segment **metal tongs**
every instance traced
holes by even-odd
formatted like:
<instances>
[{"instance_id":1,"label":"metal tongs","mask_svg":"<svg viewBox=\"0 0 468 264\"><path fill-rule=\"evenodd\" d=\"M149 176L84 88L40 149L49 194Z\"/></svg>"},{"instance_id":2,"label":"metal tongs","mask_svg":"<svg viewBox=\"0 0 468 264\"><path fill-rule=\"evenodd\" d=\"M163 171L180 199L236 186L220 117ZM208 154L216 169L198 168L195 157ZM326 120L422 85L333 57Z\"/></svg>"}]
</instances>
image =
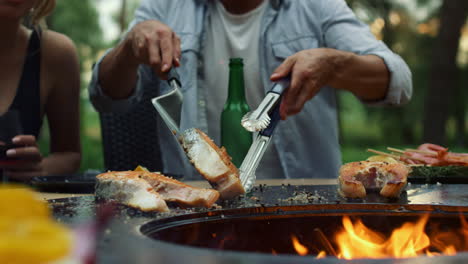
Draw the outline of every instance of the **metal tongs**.
<instances>
[{"instance_id":1,"label":"metal tongs","mask_svg":"<svg viewBox=\"0 0 468 264\"><path fill-rule=\"evenodd\" d=\"M247 130L251 132L259 132L252 144L240 167L240 180L246 192L249 192L255 183L256 179L255 172L270 142L272 135L277 124L280 119L279 109L283 91L290 85L290 78L286 78L274 84L270 91L266 95L256 110L248 113L242 118L241 125Z\"/></svg>"},{"instance_id":2,"label":"metal tongs","mask_svg":"<svg viewBox=\"0 0 468 264\"><path fill-rule=\"evenodd\" d=\"M153 105L161 117L164 122L176 138L177 142L179 142L178 138L180 135L180 125L183 96L182 92L180 91L181 85L180 78L175 68L171 68L171 69L168 73L168 77L167 81L173 89L169 92L163 95L156 97L151 100Z\"/></svg>"}]
</instances>

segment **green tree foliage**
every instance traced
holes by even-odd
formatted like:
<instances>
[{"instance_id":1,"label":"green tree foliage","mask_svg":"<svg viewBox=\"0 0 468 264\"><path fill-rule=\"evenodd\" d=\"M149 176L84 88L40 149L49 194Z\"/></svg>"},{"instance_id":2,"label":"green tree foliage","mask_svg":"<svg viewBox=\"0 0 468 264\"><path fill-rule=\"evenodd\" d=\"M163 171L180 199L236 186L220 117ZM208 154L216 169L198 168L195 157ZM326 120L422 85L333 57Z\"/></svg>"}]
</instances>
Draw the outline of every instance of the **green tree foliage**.
<instances>
[{"instance_id":1,"label":"green tree foliage","mask_svg":"<svg viewBox=\"0 0 468 264\"><path fill-rule=\"evenodd\" d=\"M99 24L99 16L93 0L82 0L78 1L74 0L58 0L54 13L48 18L48 25L51 29L62 33L70 37L78 47L85 47L89 49L93 52L96 52L103 48L102 31ZM79 55L90 56L94 55L86 52L88 54L81 54Z\"/></svg>"},{"instance_id":2,"label":"green tree foliage","mask_svg":"<svg viewBox=\"0 0 468 264\"><path fill-rule=\"evenodd\" d=\"M112 17L114 21L119 27L120 32L120 36L113 41L113 45L116 45L120 39L120 38L128 29L128 27L130 23L133 19L135 11L138 7L140 3L140 0L120 0L121 2L120 8Z\"/></svg>"},{"instance_id":3,"label":"green tree foliage","mask_svg":"<svg viewBox=\"0 0 468 264\"><path fill-rule=\"evenodd\" d=\"M457 64L457 57L462 33L462 29L466 23L466 18L468 14L468 2L464 0L444 0L439 14L440 20L440 28L434 48L432 60L432 65L430 77L431 81L426 98L424 121L424 139L427 141L442 144L447 144L447 127L448 121L452 118L459 119L460 123L464 123L464 117L457 115L455 117L451 111L456 110L463 113L466 111L465 105L467 100L457 100L457 95L462 97L462 91L459 80L459 68ZM464 129L464 125L460 124L459 131ZM463 130L460 136L464 136Z\"/></svg>"},{"instance_id":4,"label":"green tree foliage","mask_svg":"<svg viewBox=\"0 0 468 264\"><path fill-rule=\"evenodd\" d=\"M388 145L409 144L416 145L422 142L425 100L430 82L430 72L431 66L434 62L434 48L438 30L433 28L438 24L441 0L420 0L411 3L397 0L346 0L351 8L358 14L359 18L370 24L374 23L377 19L382 19L385 23L380 33L383 41L393 50L404 58L412 70L414 91L413 98L409 104L398 108L384 108L364 107L363 111L364 115L362 123L366 124L367 132L374 131L375 135L365 137L367 144L384 144ZM444 105L447 108L457 108L451 112L457 117L458 125L458 135L463 135L463 123L466 123L466 108L455 107L462 104ZM343 135L345 144L350 145L355 144L363 137L357 134L353 137L354 126L344 123ZM357 100L348 95L341 96L342 115L349 115L355 113L345 106L352 100ZM454 102L463 100L462 94L452 98ZM427 25L436 32L422 32ZM398 24L391 20L392 16L398 16ZM459 144L464 140L452 140L451 144ZM343 122L347 120L356 118L342 118ZM352 131L345 131L349 126ZM457 89L462 91L465 89Z\"/></svg>"}]
</instances>

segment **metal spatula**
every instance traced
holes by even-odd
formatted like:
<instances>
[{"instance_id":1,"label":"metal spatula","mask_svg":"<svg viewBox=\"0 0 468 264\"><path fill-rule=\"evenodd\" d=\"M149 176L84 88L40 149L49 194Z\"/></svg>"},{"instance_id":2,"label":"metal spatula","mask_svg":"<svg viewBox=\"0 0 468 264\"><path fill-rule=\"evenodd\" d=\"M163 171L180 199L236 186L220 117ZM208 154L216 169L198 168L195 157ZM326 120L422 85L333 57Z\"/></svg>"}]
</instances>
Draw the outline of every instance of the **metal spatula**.
<instances>
[{"instance_id":1,"label":"metal spatula","mask_svg":"<svg viewBox=\"0 0 468 264\"><path fill-rule=\"evenodd\" d=\"M180 124L183 95L180 90L181 86L180 78L175 68L171 68L168 74L168 79L167 81L173 89L169 92L163 95L156 97L152 99L152 103L155 108L158 112L164 122L178 141L178 137L180 134Z\"/></svg>"}]
</instances>

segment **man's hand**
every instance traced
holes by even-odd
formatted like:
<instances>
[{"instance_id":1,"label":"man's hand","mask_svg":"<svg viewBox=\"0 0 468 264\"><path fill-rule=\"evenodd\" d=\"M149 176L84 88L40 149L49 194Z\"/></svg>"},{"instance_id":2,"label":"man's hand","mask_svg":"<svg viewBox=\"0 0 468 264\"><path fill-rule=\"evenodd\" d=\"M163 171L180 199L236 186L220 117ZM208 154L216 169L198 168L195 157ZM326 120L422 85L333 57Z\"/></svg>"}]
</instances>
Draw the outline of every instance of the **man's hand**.
<instances>
[{"instance_id":1,"label":"man's hand","mask_svg":"<svg viewBox=\"0 0 468 264\"><path fill-rule=\"evenodd\" d=\"M287 76L291 76L291 82L290 86L283 94L283 98L280 107L280 114L283 121L288 116L296 114L300 112L307 101L311 99L319 92L321 87L331 84L343 67L354 54L332 49L320 48L318 49L312 49L301 51L287 58L274 72L271 77L271 81L276 81Z\"/></svg>"},{"instance_id":2,"label":"man's hand","mask_svg":"<svg viewBox=\"0 0 468 264\"><path fill-rule=\"evenodd\" d=\"M181 46L180 38L168 26L155 20L147 20L135 25L132 30L128 33L127 38L123 41L127 52L130 50L131 57L134 59L131 61L135 64L146 64L151 66L159 77L165 79L167 78L166 74L173 65L180 66Z\"/></svg>"},{"instance_id":3,"label":"man's hand","mask_svg":"<svg viewBox=\"0 0 468 264\"><path fill-rule=\"evenodd\" d=\"M11 140L18 147L13 149L9 149L6 154L8 158L15 158L19 160L7 165L0 165L0 168L4 169L4 175L10 178L20 180L28 180L33 177L40 176L44 176L44 172L42 167L41 162L43 158L37 145L35 136L29 135L18 135Z\"/></svg>"},{"instance_id":4,"label":"man's hand","mask_svg":"<svg viewBox=\"0 0 468 264\"><path fill-rule=\"evenodd\" d=\"M127 98L134 92L138 78L138 65L143 64L151 66L157 76L163 79L167 79L167 72L174 66L180 66L181 48L181 42L179 38L167 25L155 20L147 20L135 25L122 42L105 56L99 67L99 82L105 94L114 99L123 99Z\"/></svg>"}]
</instances>

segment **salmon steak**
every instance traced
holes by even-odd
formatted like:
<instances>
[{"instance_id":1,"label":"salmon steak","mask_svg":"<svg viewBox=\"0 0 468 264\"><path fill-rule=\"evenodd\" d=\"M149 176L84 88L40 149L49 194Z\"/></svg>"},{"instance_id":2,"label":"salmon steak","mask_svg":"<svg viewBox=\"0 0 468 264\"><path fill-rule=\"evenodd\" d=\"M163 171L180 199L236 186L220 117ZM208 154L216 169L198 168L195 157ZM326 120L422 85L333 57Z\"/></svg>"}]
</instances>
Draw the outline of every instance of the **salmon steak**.
<instances>
[{"instance_id":1,"label":"salmon steak","mask_svg":"<svg viewBox=\"0 0 468 264\"><path fill-rule=\"evenodd\" d=\"M128 172L109 172L102 174L96 176L96 183L95 194L98 199L110 200L147 212L155 211L156 212L168 212L169 209L165 201L160 194L155 191L148 182L138 177L134 177Z\"/></svg>"},{"instance_id":2,"label":"salmon steak","mask_svg":"<svg viewBox=\"0 0 468 264\"><path fill-rule=\"evenodd\" d=\"M205 133L198 129L191 128L185 131L182 135L181 142L186 153L191 162L197 170L211 185L214 189L218 190L222 199L230 199L245 193L245 191L241 183L238 170L231 161L231 158L226 151L224 147L219 148Z\"/></svg>"},{"instance_id":3,"label":"salmon steak","mask_svg":"<svg viewBox=\"0 0 468 264\"><path fill-rule=\"evenodd\" d=\"M165 176L159 173L140 171L125 171L121 172L109 172L103 173L97 176L96 196L115 200L124 204L141 209L145 212L145 208L152 208L151 211L166 211L163 205L159 206L161 199L164 203L169 202L174 202L183 207L203 207L210 208L218 199L220 195L218 191L211 189L206 189L193 187L171 178Z\"/></svg>"},{"instance_id":4,"label":"salmon steak","mask_svg":"<svg viewBox=\"0 0 468 264\"><path fill-rule=\"evenodd\" d=\"M398 198L401 192L407 183L407 177L410 172L410 168L404 164L397 162L392 163L388 162L364 161L354 162L345 164L340 168L339 175L339 193L343 196L349 198L363 198L367 195L367 190L379 190L380 195L390 198Z\"/></svg>"}]
</instances>

